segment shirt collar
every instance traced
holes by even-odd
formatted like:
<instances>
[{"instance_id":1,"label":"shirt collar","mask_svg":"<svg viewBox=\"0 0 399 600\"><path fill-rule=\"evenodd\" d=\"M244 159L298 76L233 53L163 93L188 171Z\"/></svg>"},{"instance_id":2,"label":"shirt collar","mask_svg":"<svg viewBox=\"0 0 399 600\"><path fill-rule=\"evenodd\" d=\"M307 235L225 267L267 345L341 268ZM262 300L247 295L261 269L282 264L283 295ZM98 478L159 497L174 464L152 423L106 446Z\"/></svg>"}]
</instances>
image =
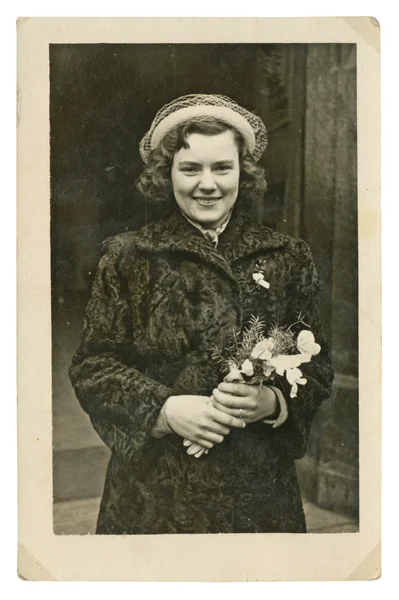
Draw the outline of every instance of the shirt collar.
<instances>
[{"instance_id":1,"label":"shirt collar","mask_svg":"<svg viewBox=\"0 0 399 600\"><path fill-rule=\"evenodd\" d=\"M182 214L188 222L198 229L204 236L207 240L214 244L215 247L217 247L219 239L219 235L224 232L230 220L232 213L232 208L227 217L223 223L216 228L206 228L197 222L190 220L182 211Z\"/></svg>"}]
</instances>

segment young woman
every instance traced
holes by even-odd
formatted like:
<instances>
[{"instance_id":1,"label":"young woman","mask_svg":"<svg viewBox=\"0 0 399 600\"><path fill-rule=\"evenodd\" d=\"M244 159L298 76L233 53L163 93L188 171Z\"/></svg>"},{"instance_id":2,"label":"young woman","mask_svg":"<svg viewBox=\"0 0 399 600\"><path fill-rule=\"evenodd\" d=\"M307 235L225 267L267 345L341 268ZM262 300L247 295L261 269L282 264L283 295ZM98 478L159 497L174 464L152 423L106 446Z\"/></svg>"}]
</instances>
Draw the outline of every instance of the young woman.
<instances>
[{"instance_id":1,"label":"young woman","mask_svg":"<svg viewBox=\"0 0 399 600\"><path fill-rule=\"evenodd\" d=\"M98 534L305 532L306 528L294 461L305 453L310 426L318 406L329 394L333 375L319 316L317 277L309 248L303 241L285 236L251 220L251 202L263 195L266 186L263 172L256 164L268 143L263 121L223 95L189 95L174 101L159 110L139 149L146 165L138 184L144 198L171 204L170 218L148 225L139 231L120 234L105 242L86 312L81 343L69 372L78 398L99 435L112 451L97 526ZM223 348L234 329L240 330L256 315L268 324L289 325L297 321L300 314L321 346L321 352L301 368L307 384L299 386L298 397L290 398L290 387L284 383L253 385L231 378L212 357L215 348ZM260 265L267 287L256 284L253 277Z\"/></svg>"}]
</instances>

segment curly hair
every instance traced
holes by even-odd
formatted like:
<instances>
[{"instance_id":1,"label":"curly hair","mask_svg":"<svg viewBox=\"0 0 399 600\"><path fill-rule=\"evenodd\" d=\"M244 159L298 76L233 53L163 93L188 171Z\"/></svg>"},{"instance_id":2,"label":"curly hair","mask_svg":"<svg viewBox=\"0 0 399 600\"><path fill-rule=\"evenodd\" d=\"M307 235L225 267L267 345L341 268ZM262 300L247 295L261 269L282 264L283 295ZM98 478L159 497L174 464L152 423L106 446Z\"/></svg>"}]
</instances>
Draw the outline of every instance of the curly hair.
<instances>
[{"instance_id":1,"label":"curly hair","mask_svg":"<svg viewBox=\"0 0 399 600\"><path fill-rule=\"evenodd\" d=\"M174 154L182 148L189 148L187 139L190 134L197 133L212 136L230 129L233 133L239 153L240 175L238 198L245 199L246 203L262 198L267 188L264 170L258 166L249 151L241 134L233 127L212 117L198 117L180 125L165 136L156 149L152 151L147 164L136 182L136 186L141 195L148 201L167 204L171 211L175 206L171 177L171 170Z\"/></svg>"}]
</instances>

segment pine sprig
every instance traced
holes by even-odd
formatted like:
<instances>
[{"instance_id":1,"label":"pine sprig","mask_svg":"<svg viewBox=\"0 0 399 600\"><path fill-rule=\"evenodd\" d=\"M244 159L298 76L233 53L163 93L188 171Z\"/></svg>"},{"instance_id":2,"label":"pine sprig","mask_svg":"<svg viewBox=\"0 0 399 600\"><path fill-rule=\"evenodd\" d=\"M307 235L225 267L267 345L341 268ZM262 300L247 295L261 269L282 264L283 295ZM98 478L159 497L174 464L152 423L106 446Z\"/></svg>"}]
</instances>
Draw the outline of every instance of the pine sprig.
<instances>
[{"instance_id":1,"label":"pine sprig","mask_svg":"<svg viewBox=\"0 0 399 600\"><path fill-rule=\"evenodd\" d=\"M251 316L248 327L244 328L242 339L242 347L245 352L252 349L255 345L264 339L264 335L265 323L261 318L257 317Z\"/></svg>"},{"instance_id":2,"label":"pine sprig","mask_svg":"<svg viewBox=\"0 0 399 600\"><path fill-rule=\"evenodd\" d=\"M270 337L273 341L272 350L273 356L282 355L288 355L296 352L296 335L295 331L298 325L302 325L308 328L310 327L303 321L303 315L299 314L296 322L288 326L279 326L273 322L267 330L264 320L259 317L251 316L247 326L241 332L234 327L230 338L224 348L212 348L212 360L223 367L223 370L227 372L233 368L240 368L246 359L251 360L255 368L255 372L251 379L254 382L260 381L264 379L263 370L263 363L261 359L254 359L251 355L252 351L257 344Z\"/></svg>"},{"instance_id":3,"label":"pine sprig","mask_svg":"<svg viewBox=\"0 0 399 600\"><path fill-rule=\"evenodd\" d=\"M290 328L284 328L273 325L269 332L269 336L273 338L273 350L274 354L288 354L295 349L295 338L293 333Z\"/></svg>"}]
</instances>

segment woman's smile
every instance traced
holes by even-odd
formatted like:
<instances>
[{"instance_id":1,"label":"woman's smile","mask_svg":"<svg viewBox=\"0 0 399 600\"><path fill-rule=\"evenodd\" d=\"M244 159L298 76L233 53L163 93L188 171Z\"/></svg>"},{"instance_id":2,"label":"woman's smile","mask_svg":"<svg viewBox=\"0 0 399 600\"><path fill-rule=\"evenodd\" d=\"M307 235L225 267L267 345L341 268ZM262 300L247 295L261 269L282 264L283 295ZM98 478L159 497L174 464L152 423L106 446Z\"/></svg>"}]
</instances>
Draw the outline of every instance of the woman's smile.
<instances>
[{"instance_id":1,"label":"woman's smile","mask_svg":"<svg viewBox=\"0 0 399 600\"><path fill-rule=\"evenodd\" d=\"M238 193L240 173L238 147L231 129L215 135L206 135L192 132L187 138L187 148L182 147L174 156L171 172L172 185L175 199L180 209L189 219L209 228L215 228L224 222L236 202Z\"/></svg>"},{"instance_id":2,"label":"woman's smile","mask_svg":"<svg viewBox=\"0 0 399 600\"><path fill-rule=\"evenodd\" d=\"M215 206L220 199L221 201L221 198L214 198L200 197L196 197L194 198L193 198L196 202L202 206L208 207Z\"/></svg>"}]
</instances>

